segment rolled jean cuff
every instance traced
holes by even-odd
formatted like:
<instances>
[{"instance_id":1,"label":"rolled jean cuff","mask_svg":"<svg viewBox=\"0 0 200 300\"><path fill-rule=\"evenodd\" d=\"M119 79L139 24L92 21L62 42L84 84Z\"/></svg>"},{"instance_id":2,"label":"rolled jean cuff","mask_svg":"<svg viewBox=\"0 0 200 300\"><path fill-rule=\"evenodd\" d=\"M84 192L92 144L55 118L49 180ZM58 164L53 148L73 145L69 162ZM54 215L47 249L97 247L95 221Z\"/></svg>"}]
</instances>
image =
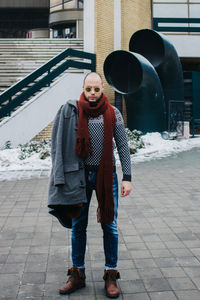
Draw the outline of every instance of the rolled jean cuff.
<instances>
[{"instance_id":1,"label":"rolled jean cuff","mask_svg":"<svg viewBox=\"0 0 200 300\"><path fill-rule=\"evenodd\" d=\"M85 265L78 266L74 265L72 266L75 267L79 269L81 269L85 268Z\"/></svg>"},{"instance_id":2,"label":"rolled jean cuff","mask_svg":"<svg viewBox=\"0 0 200 300\"><path fill-rule=\"evenodd\" d=\"M109 267L105 266L105 270L107 271L108 270L117 270L117 267Z\"/></svg>"}]
</instances>

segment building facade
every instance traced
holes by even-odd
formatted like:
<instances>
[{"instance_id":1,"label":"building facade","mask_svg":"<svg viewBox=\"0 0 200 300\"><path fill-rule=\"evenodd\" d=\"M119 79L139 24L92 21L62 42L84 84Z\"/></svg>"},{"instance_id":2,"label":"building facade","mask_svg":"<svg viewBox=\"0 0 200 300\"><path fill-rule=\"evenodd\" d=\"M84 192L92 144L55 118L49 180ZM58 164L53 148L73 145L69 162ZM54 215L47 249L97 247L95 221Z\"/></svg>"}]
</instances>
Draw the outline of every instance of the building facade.
<instances>
[{"instance_id":1,"label":"building facade","mask_svg":"<svg viewBox=\"0 0 200 300\"><path fill-rule=\"evenodd\" d=\"M56 38L83 38L83 0L50 0L49 26L51 29L51 37Z\"/></svg>"},{"instance_id":2,"label":"building facade","mask_svg":"<svg viewBox=\"0 0 200 300\"><path fill-rule=\"evenodd\" d=\"M112 0L108 1L100 0L88 0L84 2L84 50L90 52L95 52L97 56L97 70L103 77L103 64L106 57L113 51L122 49L128 51L130 38L135 31L144 28L151 28L152 13L151 8L151 0ZM114 91L105 83L105 91L108 95L112 103L114 102Z\"/></svg>"},{"instance_id":3,"label":"building facade","mask_svg":"<svg viewBox=\"0 0 200 300\"><path fill-rule=\"evenodd\" d=\"M153 0L152 5L153 29L160 32L167 37L168 40L173 44L176 49L182 65L184 80L184 90L185 112L185 119L191 122L191 127L193 126L200 127L199 121L200 117L200 55L199 51L200 45L200 0Z\"/></svg>"},{"instance_id":4,"label":"building facade","mask_svg":"<svg viewBox=\"0 0 200 300\"><path fill-rule=\"evenodd\" d=\"M176 49L181 60L184 70L189 70L200 71L200 57L199 53L200 41L200 0L165 0L167 1L159 0L153 0L153 21L154 25L153 28L167 36L168 39L172 42Z\"/></svg>"},{"instance_id":5,"label":"building facade","mask_svg":"<svg viewBox=\"0 0 200 300\"><path fill-rule=\"evenodd\" d=\"M84 42L84 51L96 54L97 64L97 70L104 78L103 65L106 58L111 52L118 50L129 50L129 42L132 35L140 29L154 29L167 37L175 47L182 63L183 71L194 72L186 75L185 80L186 92L185 97L188 101L188 105L191 109L193 94L187 94L190 89L197 96L200 92L197 87L200 86L198 77L200 73L200 56L199 52L200 42L200 0L107 0L14 0L0 0L0 38L45 38L82 39ZM115 100L115 95L113 90L105 81L105 92L108 96L112 105ZM193 74L198 80L194 79L194 92L193 91ZM198 103L200 103L199 97L196 97Z\"/></svg>"},{"instance_id":6,"label":"building facade","mask_svg":"<svg viewBox=\"0 0 200 300\"><path fill-rule=\"evenodd\" d=\"M49 0L1 0L0 3L0 38L25 38L28 36L28 32L33 29L38 31L39 30L47 32L46 36L48 36L48 32L49 6Z\"/></svg>"}]
</instances>

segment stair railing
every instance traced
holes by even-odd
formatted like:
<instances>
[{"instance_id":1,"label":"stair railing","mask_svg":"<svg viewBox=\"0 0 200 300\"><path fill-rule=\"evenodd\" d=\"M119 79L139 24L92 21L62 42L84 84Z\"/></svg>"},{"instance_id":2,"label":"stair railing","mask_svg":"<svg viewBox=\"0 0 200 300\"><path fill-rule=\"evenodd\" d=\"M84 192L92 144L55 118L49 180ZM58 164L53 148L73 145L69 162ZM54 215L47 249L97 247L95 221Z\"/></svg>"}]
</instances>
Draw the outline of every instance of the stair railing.
<instances>
[{"instance_id":1,"label":"stair railing","mask_svg":"<svg viewBox=\"0 0 200 300\"><path fill-rule=\"evenodd\" d=\"M96 69L96 54L81 51L70 48L68 48L47 62L24 78L13 85L2 93L0 95L0 119L6 116L10 116L14 109L20 105L27 100L36 93L41 90L41 88L49 86L52 81L70 67L80 69L85 69L93 71L97 70ZM74 60L74 57L84 59L92 61L90 62L80 61ZM72 59L68 59L68 57L72 57Z\"/></svg>"}]
</instances>

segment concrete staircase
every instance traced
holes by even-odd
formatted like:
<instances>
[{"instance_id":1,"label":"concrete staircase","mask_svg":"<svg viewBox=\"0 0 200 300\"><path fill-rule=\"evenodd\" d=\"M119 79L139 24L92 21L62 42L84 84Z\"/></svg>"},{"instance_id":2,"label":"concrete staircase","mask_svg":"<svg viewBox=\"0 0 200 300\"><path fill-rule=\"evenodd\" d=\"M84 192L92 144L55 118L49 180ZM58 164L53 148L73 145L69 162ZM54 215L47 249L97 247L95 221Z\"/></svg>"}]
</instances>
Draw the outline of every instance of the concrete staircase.
<instances>
[{"instance_id":1,"label":"concrete staircase","mask_svg":"<svg viewBox=\"0 0 200 300\"><path fill-rule=\"evenodd\" d=\"M80 95L82 91L82 85L83 79L85 75L84 72L76 72L72 73L68 73L64 74L59 78L53 82L50 86L45 88L33 97L12 113L10 117L5 117L0 123L0 149L4 147L6 142L10 140L12 147L16 147L20 144L23 144L28 142L35 137L42 131L54 120L56 113L62 104L66 103L69 99L79 99ZM50 138L50 135L47 137L46 134L40 134L40 138Z\"/></svg>"},{"instance_id":2,"label":"concrete staircase","mask_svg":"<svg viewBox=\"0 0 200 300\"><path fill-rule=\"evenodd\" d=\"M79 50L83 50L83 40L77 39L0 39L0 94L6 89L29 74L43 64L59 53L67 48L73 48Z\"/></svg>"}]
</instances>

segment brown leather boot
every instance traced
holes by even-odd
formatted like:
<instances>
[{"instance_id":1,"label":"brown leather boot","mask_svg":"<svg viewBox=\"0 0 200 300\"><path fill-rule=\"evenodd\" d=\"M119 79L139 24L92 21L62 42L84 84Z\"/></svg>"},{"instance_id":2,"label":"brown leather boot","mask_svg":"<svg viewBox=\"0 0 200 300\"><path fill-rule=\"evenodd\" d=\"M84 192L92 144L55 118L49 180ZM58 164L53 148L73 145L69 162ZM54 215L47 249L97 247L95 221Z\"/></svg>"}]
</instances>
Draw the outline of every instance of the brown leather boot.
<instances>
[{"instance_id":1,"label":"brown leather boot","mask_svg":"<svg viewBox=\"0 0 200 300\"><path fill-rule=\"evenodd\" d=\"M118 289L116 280L120 278L120 274L119 271L115 270L106 270L108 271L104 271L104 275L103 278L105 281L106 296L110 298L117 298L119 296L120 292L119 287Z\"/></svg>"},{"instance_id":2,"label":"brown leather boot","mask_svg":"<svg viewBox=\"0 0 200 300\"><path fill-rule=\"evenodd\" d=\"M67 275L71 275L70 276L68 280L65 285L64 285L59 289L59 293L62 294L69 294L75 291L80 288L85 287L85 277L86 279L85 273L85 269L80 269L75 267L71 267L73 268L68 269L68 271Z\"/></svg>"}]
</instances>

